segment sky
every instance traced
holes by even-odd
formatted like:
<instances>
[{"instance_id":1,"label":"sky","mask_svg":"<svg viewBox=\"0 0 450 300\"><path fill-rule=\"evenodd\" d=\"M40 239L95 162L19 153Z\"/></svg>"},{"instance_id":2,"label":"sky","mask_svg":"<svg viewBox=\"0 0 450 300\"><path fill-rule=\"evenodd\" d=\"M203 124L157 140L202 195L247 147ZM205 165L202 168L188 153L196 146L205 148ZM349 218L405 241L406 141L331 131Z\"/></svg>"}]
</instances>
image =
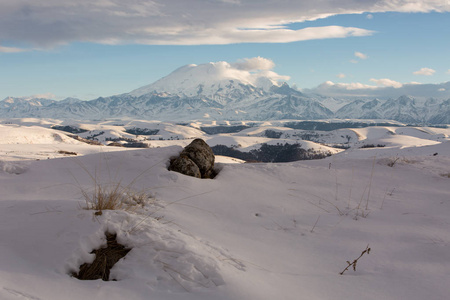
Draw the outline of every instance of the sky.
<instances>
[{"instance_id":1,"label":"sky","mask_svg":"<svg viewBox=\"0 0 450 300\"><path fill-rule=\"evenodd\" d=\"M225 61L234 66L250 61L260 61L263 65L254 65L253 70L269 70L301 90L319 92L331 95L362 91L390 91L430 84L436 95L450 92L444 83L450 81L450 2L446 0L392 0L388 1L370 0L313 1L295 0L125 0L39 0L1 0L0 8L0 98L37 96L58 99L73 97L85 100L125 93L158 80L183 65Z\"/></svg>"}]
</instances>

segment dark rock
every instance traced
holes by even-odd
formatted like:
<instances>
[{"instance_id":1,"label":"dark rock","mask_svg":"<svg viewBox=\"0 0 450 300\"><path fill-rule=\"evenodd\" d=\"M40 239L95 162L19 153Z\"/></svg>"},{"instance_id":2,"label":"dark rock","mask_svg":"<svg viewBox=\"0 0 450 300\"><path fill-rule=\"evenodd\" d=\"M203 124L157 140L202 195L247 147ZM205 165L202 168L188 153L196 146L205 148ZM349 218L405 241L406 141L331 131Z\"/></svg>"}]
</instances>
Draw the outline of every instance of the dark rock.
<instances>
[{"instance_id":1,"label":"dark rock","mask_svg":"<svg viewBox=\"0 0 450 300\"><path fill-rule=\"evenodd\" d=\"M214 154L212 150L204 140L200 139L196 139L188 145L184 149L180 154L180 156L172 160L169 167L169 170L177 171L183 174L199 178L213 178L215 175L214 164L215 158Z\"/></svg>"},{"instance_id":2,"label":"dark rock","mask_svg":"<svg viewBox=\"0 0 450 300\"><path fill-rule=\"evenodd\" d=\"M210 174L214 167L215 156L212 150L204 140L200 139L196 139L184 148L181 154L187 155L199 168L203 178L209 178L211 174Z\"/></svg>"},{"instance_id":3,"label":"dark rock","mask_svg":"<svg viewBox=\"0 0 450 300\"><path fill-rule=\"evenodd\" d=\"M172 160L170 164L169 170L175 171L186 175L198 178L202 178L201 173L199 168L187 155L181 154L180 155L180 156Z\"/></svg>"}]
</instances>

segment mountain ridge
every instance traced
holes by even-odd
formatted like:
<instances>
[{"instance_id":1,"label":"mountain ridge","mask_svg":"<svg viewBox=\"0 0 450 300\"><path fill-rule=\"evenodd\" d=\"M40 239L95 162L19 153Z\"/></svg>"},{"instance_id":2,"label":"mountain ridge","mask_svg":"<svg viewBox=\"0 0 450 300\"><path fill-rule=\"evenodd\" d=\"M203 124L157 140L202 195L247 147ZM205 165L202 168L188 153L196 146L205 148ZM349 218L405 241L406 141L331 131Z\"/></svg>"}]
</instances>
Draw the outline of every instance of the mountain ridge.
<instances>
[{"instance_id":1,"label":"mountain ridge","mask_svg":"<svg viewBox=\"0 0 450 300\"><path fill-rule=\"evenodd\" d=\"M153 83L123 94L83 101L73 98L69 98L59 101L37 98L17 98L9 97L0 102L0 118L21 118L25 117L87 119L130 118L185 121L192 120L253 120L257 121L289 119L311 120L335 118L342 119L386 119L415 124L450 124L450 99L442 100L431 98L424 101L405 95L385 100L374 98L360 98L354 99L329 97L304 93L291 87L285 82L275 80L282 78L272 71L249 72L235 69L225 62L220 62L200 65L186 65Z\"/></svg>"}]
</instances>

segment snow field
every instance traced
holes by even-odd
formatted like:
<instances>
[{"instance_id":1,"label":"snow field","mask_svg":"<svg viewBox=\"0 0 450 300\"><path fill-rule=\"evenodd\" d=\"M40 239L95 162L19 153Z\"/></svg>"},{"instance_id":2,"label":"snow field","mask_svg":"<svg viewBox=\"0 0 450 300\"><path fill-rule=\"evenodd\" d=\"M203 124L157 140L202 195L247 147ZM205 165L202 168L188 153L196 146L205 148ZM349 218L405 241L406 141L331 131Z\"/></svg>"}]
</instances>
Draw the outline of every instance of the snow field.
<instances>
[{"instance_id":1,"label":"snow field","mask_svg":"<svg viewBox=\"0 0 450 300\"><path fill-rule=\"evenodd\" d=\"M167 171L168 158L182 150L180 146L133 150L105 151L105 147L78 145L80 156L40 160L25 160L2 154L1 162L10 166L25 166L20 173L0 168L0 299L150 299L446 299L450 291L447 282L450 277L449 226L450 200L449 178L440 175L450 171L450 148L447 139L418 146L415 139L408 140L404 133L396 144L394 135L390 144L383 148L351 149L323 160L276 164L240 164L218 163L220 172L214 180L202 180ZM80 281L70 276L82 263L92 261L91 251L105 243L104 231L117 232L118 241L133 249L110 272L117 281ZM80 190L92 191L94 184L105 184L119 182L149 196L144 203L126 210L105 211L99 216L83 208L86 204ZM22 144L23 156L40 153L59 142L45 139L45 143ZM338 274L369 245L373 250L358 261L356 272L349 270L343 275ZM376 143L386 137L368 129L366 133ZM14 134L29 135L24 127ZM395 165L389 168L388 163L397 158ZM94 183L87 171L96 178Z\"/></svg>"}]
</instances>

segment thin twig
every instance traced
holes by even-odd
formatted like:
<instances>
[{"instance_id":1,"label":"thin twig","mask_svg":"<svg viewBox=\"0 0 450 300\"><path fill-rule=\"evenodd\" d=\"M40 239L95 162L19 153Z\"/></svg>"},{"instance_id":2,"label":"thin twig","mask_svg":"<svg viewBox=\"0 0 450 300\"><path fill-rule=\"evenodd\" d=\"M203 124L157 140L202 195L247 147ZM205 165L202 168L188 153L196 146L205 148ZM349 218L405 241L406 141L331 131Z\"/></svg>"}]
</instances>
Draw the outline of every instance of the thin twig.
<instances>
[{"instance_id":1,"label":"thin twig","mask_svg":"<svg viewBox=\"0 0 450 300\"><path fill-rule=\"evenodd\" d=\"M318 217L316 221L313 226L313 227L310 232L313 233L314 232L314 228L315 228L319 220L320 216L319 214Z\"/></svg>"},{"instance_id":2,"label":"thin twig","mask_svg":"<svg viewBox=\"0 0 450 300\"><path fill-rule=\"evenodd\" d=\"M366 204L366 208L364 209L368 210L368 206L370 197L371 188L374 171L374 168L376 160L376 156L374 156L370 178L368 192Z\"/></svg>"},{"instance_id":3,"label":"thin twig","mask_svg":"<svg viewBox=\"0 0 450 300\"><path fill-rule=\"evenodd\" d=\"M349 197L347 205L347 209L350 208L350 204L352 193L353 182L354 176L354 169L352 166L352 173L350 185Z\"/></svg>"},{"instance_id":4,"label":"thin twig","mask_svg":"<svg viewBox=\"0 0 450 300\"><path fill-rule=\"evenodd\" d=\"M343 275L345 271L346 271L352 266L354 271L356 271L356 266L357 262L365 253L370 254L371 248L369 248L369 243L366 248L361 254L358 258L356 258L351 264L350 261L347 261L348 265L343 271L338 274Z\"/></svg>"},{"instance_id":5,"label":"thin twig","mask_svg":"<svg viewBox=\"0 0 450 300\"><path fill-rule=\"evenodd\" d=\"M135 229L137 227L153 215L166 207L170 205L175 204L184 200L198 196L199 196L210 193L211 192L215 190L213 190L202 193L189 196L185 197L174 201L170 202L164 207L157 209L146 216L134 226L129 230L129 232L133 232Z\"/></svg>"}]
</instances>

